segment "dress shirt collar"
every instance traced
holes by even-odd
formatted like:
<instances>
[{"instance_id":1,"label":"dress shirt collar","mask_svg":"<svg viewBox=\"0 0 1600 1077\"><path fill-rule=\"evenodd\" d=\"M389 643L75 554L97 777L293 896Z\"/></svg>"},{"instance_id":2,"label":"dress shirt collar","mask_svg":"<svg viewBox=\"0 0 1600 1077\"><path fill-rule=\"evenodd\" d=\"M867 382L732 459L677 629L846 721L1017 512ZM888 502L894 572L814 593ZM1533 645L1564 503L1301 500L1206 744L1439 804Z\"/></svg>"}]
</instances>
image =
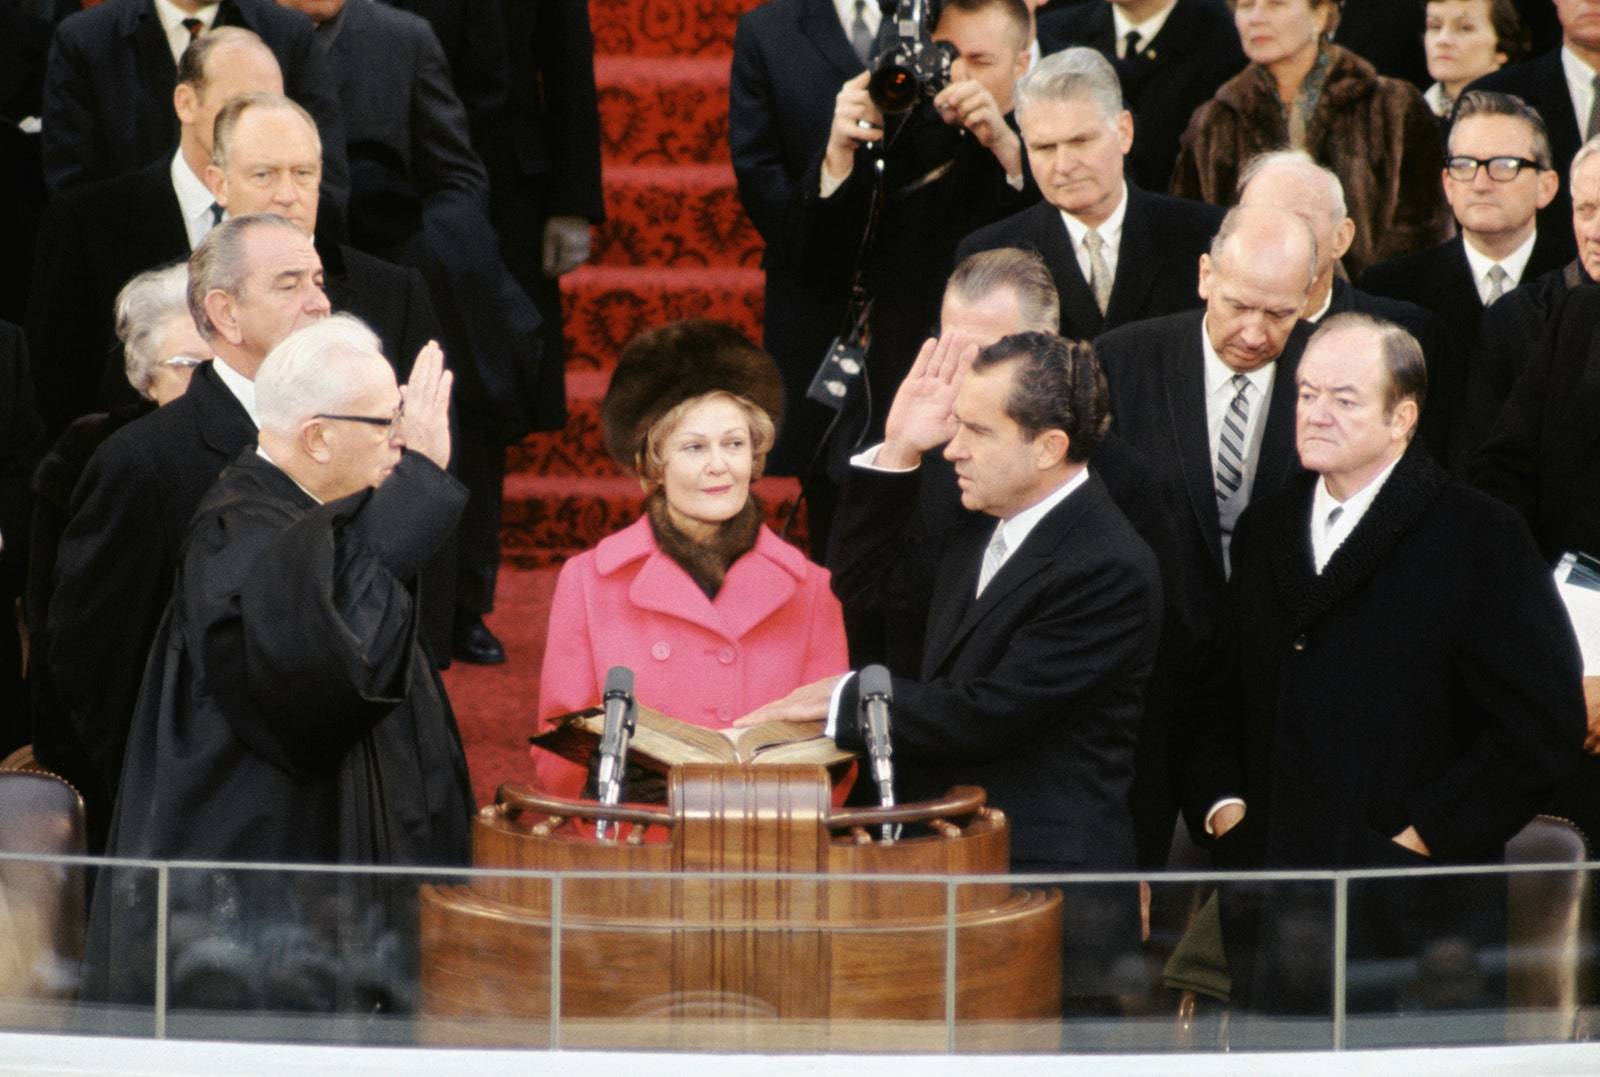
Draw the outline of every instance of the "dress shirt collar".
<instances>
[{"instance_id":1,"label":"dress shirt collar","mask_svg":"<svg viewBox=\"0 0 1600 1077\"><path fill-rule=\"evenodd\" d=\"M256 449L257 456L266 461L290 479L309 498L319 506L325 503L279 465L258 442Z\"/></svg>"},{"instance_id":2,"label":"dress shirt collar","mask_svg":"<svg viewBox=\"0 0 1600 1077\"><path fill-rule=\"evenodd\" d=\"M834 4L847 40L856 15L855 0L834 0ZM862 9L863 21L875 37L880 25L882 16L877 0L866 0Z\"/></svg>"},{"instance_id":3,"label":"dress shirt collar","mask_svg":"<svg viewBox=\"0 0 1600 1077\"><path fill-rule=\"evenodd\" d=\"M1559 53L1566 85L1574 106L1580 139L1586 126L1594 92L1593 81L1597 72L1563 44Z\"/></svg>"},{"instance_id":4,"label":"dress shirt collar","mask_svg":"<svg viewBox=\"0 0 1600 1077\"><path fill-rule=\"evenodd\" d=\"M180 148L174 155L170 170L172 184L187 231L190 249L194 249L211 228L214 221L212 207L215 203L215 197L189 166Z\"/></svg>"},{"instance_id":5,"label":"dress shirt collar","mask_svg":"<svg viewBox=\"0 0 1600 1077\"><path fill-rule=\"evenodd\" d=\"M1325 477L1319 477L1315 485L1310 521L1312 544L1318 574L1356 527L1369 509L1399 460L1398 456L1367 485L1341 502L1330 493ZM1336 508L1344 509L1338 521L1331 526L1328 523L1329 514Z\"/></svg>"},{"instance_id":6,"label":"dress shirt collar","mask_svg":"<svg viewBox=\"0 0 1600 1077\"><path fill-rule=\"evenodd\" d=\"M1120 238L1124 223L1128 201L1128 188L1124 181L1118 203L1106 220L1095 229L1104 241L1104 251L1109 256L1115 256L1120 248ZM1089 230L1089 225L1064 211L1059 211L1068 232L1074 251L1082 251L1084 238Z\"/></svg>"},{"instance_id":7,"label":"dress shirt collar","mask_svg":"<svg viewBox=\"0 0 1600 1077\"><path fill-rule=\"evenodd\" d=\"M1314 313L1303 316L1303 320L1313 324L1318 324L1328 314L1333 302L1336 282L1330 282L1330 286L1321 307Z\"/></svg>"},{"instance_id":8,"label":"dress shirt collar","mask_svg":"<svg viewBox=\"0 0 1600 1077\"><path fill-rule=\"evenodd\" d=\"M1447 96L1444 88L1440 82L1434 82L1423 94L1424 101L1438 118L1446 118L1454 103Z\"/></svg>"},{"instance_id":9,"label":"dress shirt collar","mask_svg":"<svg viewBox=\"0 0 1600 1077\"><path fill-rule=\"evenodd\" d=\"M213 370L224 385L238 401L245 410L253 424L259 429L260 425L256 407L256 393L253 380L247 378L229 365L226 360L219 356L212 361Z\"/></svg>"},{"instance_id":10,"label":"dress shirt collar","mask_svg":"<svg viewBox=\"0 0 1600 1077\"><path fill-rule=\"evenodd\" d=\"M1089 470L1086 464L1076 475L1064 482L1040 501L1007 519L998 522L996 530L1003 533L1005 544L1005 556L1002 563L1018 550L1031 532L1047 514L1088 481Z\"/></svg>"},{"instance_id":11,"label":"dress shirt collar","mask_svg":"<svg viewBox=\"0 0 1600 1077\"><path fill-rule=\"evenodd\" d=\"M1120 53L1123 47L1123 42L1130 30L1136 30L1140 34L1139 45L1141 51L1148 49L1150 43L1160 32L1176 5L1176 0L1173 0L1160 11L1139 24L1132 23L1127 17L1120 6L1113 4L1112 9L1116 50Z\"/></svg>"},{"instance_id":12,"label":"dress shirt collar","mask_svg":"<svg viewBox=\"0 0 1600 1077\"><path fill-rule=\"evenodd\" d=\"M1211 398L1225 394L1230 398L1235 391L1230 382L1237 372L1223 362L1211 343L1204 318L1201 327L1202 349L1204 357L1205 391L1209 410ZM1255 391L1255 398L1251 401L1252 415L1256 414L1255 404L1269 396L1273 384L1276 365L1275 360L1244 374Z\"/></svg>"},{"instance_id":13,"label":"dress shirt collar","mask_svg":"<svg viewBox=\"0 0 1600 1077\"><path fill-rule=\"evenodd\" d=\"M190 18L200 19L207 31L213 28L220 6L215 2L202 4L197 12L191 15L178 7L170 0L153 0L154 8L173 57L175 65L192 40L190 33L183 25L183 20Z\"/></svg>"},{"instance_id":14,"label":"dress shirt collar","mask_svg":"<svg viewBox=\"0 0 1600 1077\"><path fill-rule=\"evenodd\" d=\"M1531 256L1537 237L1536 228L1523 243L1509 255L1497 262L1475 249L1469 238L1463 236L1463 246L1480 299L1484 300L1488 294L1489 286L1486 277L1493 265L1499 264L1509 276L1504 289L1508 292L1519 285Z\"/></svg>"}]
</instances>

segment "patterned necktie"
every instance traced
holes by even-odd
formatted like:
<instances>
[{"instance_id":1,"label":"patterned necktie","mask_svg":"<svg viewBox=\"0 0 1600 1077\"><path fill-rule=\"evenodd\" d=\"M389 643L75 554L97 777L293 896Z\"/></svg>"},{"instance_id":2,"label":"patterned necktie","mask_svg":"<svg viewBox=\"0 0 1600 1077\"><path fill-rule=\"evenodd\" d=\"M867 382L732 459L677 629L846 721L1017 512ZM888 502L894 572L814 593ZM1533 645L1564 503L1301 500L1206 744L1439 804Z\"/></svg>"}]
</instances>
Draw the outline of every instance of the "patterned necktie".
<instances>
[{"instance_id":1,"label":"patterned necktie","mask_svg":"<svg viewBox=\"0 0 1600 1077\"><path fill-rule=\"evenodd\" d=\"M1488 270L1489 290L1485 303L1486 307L1493 304L1503 296L1507 290L1509 275L1501 265L1495 264Z\"/></svg>"},{"instance_id":2,"label":"patterned necktie","mask_svg":"<svg viewBox=\"0 0 1600 1077\"><path fill-rule=\"evenodd\" d=\"M205 25L200 19L191 17L181 20L181 25L189 32L191 42L198 38L205 30Z\"/></svg>"},{"instance_id":3,"label":"patterned necktie","mask_svg":"<svg viewBox=\"0 0 1600 1077\"><path fill-rule=\"evenodd\" d=\"M852 47L864 65L869 64L872 56L874 41L874 37L864 18L865 0L854 0L854 18L850 28L850 39Z\"/></svg>"},{"instance_id":4,"label":"patterned necktie","mask_svg":"<svg viewBox=\"0 0 1600 1077\"><path fill-rule=\"evenodd\" d=\"M1104 316L1108 309L1112 286L1112 275L1108 265L1103 256L1104 240L1096 230L1088 229L1082 242L1089 257L1090 273L1089 284L1100 312Z\"/></svg>"},{"instance_id":5,"label":"patterned necktie","mask_svg":"<svg viewBox=\"0 0 1600 1077\"><path fill-rule=\"evenodd\" d=\"M1591 80L1592 100L1585 130L1585 140L1600 134L1600 73Z\"/></svg>"},{"instance_id":6,"label":"patterned necktie","mask_svg":"<svg viewBox=\"0 0 1600 1077\"><path fill-rule=\"evenodd\" d=\"M1133 59L1138 57L1140 50L1141 33L1136 30L1129 30L1123 38L1123 44L1122 59Z\"/></svg>"},{"instance_id":7,"label":"patterned necktie","mask_svg":"<svg viewBox=\"0 0 1600 1077\"><path fill-rule=\"evenodd\" d=\"M984 552L976 594L980 596L1001 566L1006 556L1006 544L1004 538L1003 525L997 525L994 535Z\"/></svg>"},{"instance_id":8,"label":"patterned necktie","mask_svg":"<svg viewBox=\"0 0 1600 1077\"><path fill-rule=\"evenodd\" d=\"M1235 374L1230 381L1235 393L1224 416L1218 447L1216 473L1216 491L1219 503L1229 501L1240 489L1243 479L1245 432L1249 419L1248 378L1242 374Z\"/></svg>"}]
</instances>

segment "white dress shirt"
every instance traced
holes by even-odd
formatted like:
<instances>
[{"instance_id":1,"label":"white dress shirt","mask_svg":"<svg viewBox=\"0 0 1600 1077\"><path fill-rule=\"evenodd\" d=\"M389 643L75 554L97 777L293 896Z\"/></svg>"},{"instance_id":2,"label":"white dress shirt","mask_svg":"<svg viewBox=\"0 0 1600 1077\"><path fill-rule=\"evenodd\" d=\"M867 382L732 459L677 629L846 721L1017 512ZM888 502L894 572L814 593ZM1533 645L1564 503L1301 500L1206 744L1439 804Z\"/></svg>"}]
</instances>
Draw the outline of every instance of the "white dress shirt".
<instances>
[{"instance_id":1,"label":"white dress shirt","mask_svg":"<svg viewBox=\"0 0 1600 1077\"><path fill-rule=\"evenodd\" d=\"M1564 45L1560 52L1561 63L1568 91L1575 113L1578 137L1580 142L1586 137L1586 130L1593 103L1594 94L1593 81L1597 72Z\"/></svg>"},{"instance_id":2,"label":"white dress shirt","mask_svg":"<svg viewBox=\"0 0 1600 1077\"><path fill-rule=\"evenodd\" d=\"M1255 476L1265 426L1264 415L1270 401L1275 377L1276 362L1270 362L1245 375L1249 383L1247 393L1248 409L1243 450L1243 477L1237 494L1247 505ZM1208 327L1202 322L1202 347L1204 358L1205 395L1210 462L1215 470L1224 420L1236 391L1230 381L1237 372L1223 363L1211 343ZM1231 533L1225 531L1221 537L1225 561L1231 544Z\"/></svg>"},{"instance_id":3,"label":"white dress shirt","mask_svg":"<svg viewBox=\"0 0 1600 1077\"><path fill-rule=\"evenodd\" d=\"M1089 470L1086 464L1078 473L1061 484L1038 502L1007 519L997 521L996 530L1005 535L1005 548L995 574L1022 545L1030 533L1048 513L1089 480ZM831 739L836 735L840 698L845 687L855 675L853 671L843 675L831 693L824 733ZM917 468L892 469L876 466L875 459L882 444L875 445L851 458L851 465L881 472L906 473Z\"/></svg>"},{"instance_id":4,"label":"white dress shirt","mask_svg":"<svg viewBox=\"0 0 1600 1077\"><path fill-rule=\"evenodd\" d=\"M1125 219L1128 198L1127 185L1123 183L1118 204L1105 221L1095 228L1103 241L1101 253L1114 283L1119 262L1120 241ZM1061 210L1061 217L1068 232L1079 267L1085 282L1091 281L1090 255L1083 242L1090 226Z\"/></svg>"},{"instance_id":5,"label":"white dress shirt","mask_svg":"<svg viewBox=\"0 0 1600 1077\"><path fill-rule=\"evenodd\" d=\"M1326 478L1319 479L1315 487L1309 524L1315 570L1320 575L1333 555L1352 532L1370 507L1398 461L1397 457L1363 488L1341 502L1333 496L1327 487ZM1340 510L1336 518L1332 518L1336 509Z\"/></svg>"},{"instance_id":6,"label":"white dress shirt","mask_svg":"<svg viewBox=\"0 0 1600 1077\"><path fill-rule=\"evenodd\" d=\"M219 7L217 2L205 3L193 14L183 11L170 0L154 0L154 7L175 64L193 39L189 31L183 24L183 20L191 18L200 20L204 25L205 30L210 30L216 21Z\"/></svg>"},{"instance_id":7,"label":"white dress shirt","mask_svg":"<svg viewBox=\"0 0 1600 1077\"><path fill-rule=\"evenodd\" d=\"M1537 236L1536 228L1519 247L1504 259L1497 261L1478 251L1468 237L1464 236L1463 246L1481 302L1487 305L1492 289L1492 282L1489 277L1492 267L1498 264L1508 276L1503 289L1508 292L1519 284L1529 262Z\"/></svg>"},{"instance_id":8,"label":"white dress shirt","mask_svg":"<svg viewBox=\"0 0 1600 1077\"><path fill-rule=\"evenodd\" d=\"M1152 40L1161 30L1176 5L1176 0L1172 0L1162 10L1139 23L1132 23L1127 17L1120 6L1113 4L1112 10L1115 33L1115 48L1119 58L1127 58L1121 54L1125 48L1125 39L1130 30L1136 31L1140 34L1138 45L1140 51L1147 50Z\"/></svg>"},{"instance_id":9,"label":"white dress shirt","mask_svg":"<svg viewBox=\"0 0 1600 1077\"><path fill-rule=\"evenodd\" d=\"M189 166L180 148L174 155L170 167L171 180L185 226L190 250L194 249L214 225L213 206L215 202L214 196Z\"/></svg>"},{"instance_id":10,"label":"white dress shirt","mask_svg":"<svg viewBox=\"0 0 1600 1077\"><path fill-rule=\"evenodd\" d=\"M1448 100L1442 83L1436 81L1423 93L1423 97L1431 112L1439 118L1446 118L1449 110L1453 108L1453 101Z\"/></svg>"},{"instance_id":11,"label":"white dress shirt","mask_svg":"<svg viewBox=\"0 0 1600 1077\"><path fill-rule=\"evenodd\" d=\"M1331 284L1320 308L1314 313L1303 315L1304 320L1313 324L1319 323L1329 312L1333 300L1334 290Z\"/></svg>"},{"instance_id":12,"label":"white dress shirt","mask_svg":"<svg viewBox=\"0 0 1600 1077\"><path fill-rule=\"evenodd\" d=\"M243 407L253 424L259 429L260 425L257 413L255 387L253 381L232 368L227 361L219 356L212 361L213 370L225 386Z\"/></svg>"}]
</instances>

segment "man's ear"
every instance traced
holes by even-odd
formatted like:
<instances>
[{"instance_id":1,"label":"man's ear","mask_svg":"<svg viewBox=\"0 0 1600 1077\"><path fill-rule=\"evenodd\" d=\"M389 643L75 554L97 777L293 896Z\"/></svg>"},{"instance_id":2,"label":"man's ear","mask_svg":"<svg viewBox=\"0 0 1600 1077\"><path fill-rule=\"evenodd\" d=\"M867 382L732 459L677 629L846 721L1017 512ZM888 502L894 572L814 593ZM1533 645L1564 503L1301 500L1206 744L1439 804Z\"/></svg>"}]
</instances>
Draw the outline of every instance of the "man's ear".
<instances>
[{"instance_id":1,"label":"man's ear","mask_svg":"<svg viewBox=\"0 0 1600 1077\"><path fill-rule=\"evenodd\" d=\"M221 169L214 164L208 163L205 169L202 178L206 186L211 192L217 203L226 210L228 203L226 179Z\"/></svg>"},{"instance_id":2,"label":"man's ear","mask_svg":"<svg viewBox=\"0 0 1600 1077\"><path fill-rule=\"evenodd\" d=\"M219 289L214 289L205 295L204 305L207 315L218 336L236 346L242 343L242 332L238 326L233 296Z\"/></svg>"},{"instance_id":3,"label":"man's ear","mask_svg":"<svg viewBox=\"0 0 1600 1077\"><path fill-rule=\"evenodd\" d=\"M1036 467L1040 470L1048 470L1057 466L1065 460L1070 446L1070 438L1063 430L1051 429L1041 433L1034 441Z\"/></svg>"},{"instance_id":4,"label":"man's ear","mask_svg":"<svg viewBox=\"0 0 1600 1077\"><path fill-rule=\"evenodd\" d=\"M173 106L181 124L186 125L193 122L198 112L199 103L198 96L191 85L187 83L177 83L173 93Z\"/></svg>"},{"instance_id":5,"label":"man's ear","mask_svg":"<svg viewBox=\"0 0 1600 1077\"><path fill-rule=\"evenodd\" d=\"M320 464L327 464L331 461L332 451L327 440L327 426L319 419L309 419L302 424L299 435L299 448L306 455Z\"/></svg>"}]
</instances>

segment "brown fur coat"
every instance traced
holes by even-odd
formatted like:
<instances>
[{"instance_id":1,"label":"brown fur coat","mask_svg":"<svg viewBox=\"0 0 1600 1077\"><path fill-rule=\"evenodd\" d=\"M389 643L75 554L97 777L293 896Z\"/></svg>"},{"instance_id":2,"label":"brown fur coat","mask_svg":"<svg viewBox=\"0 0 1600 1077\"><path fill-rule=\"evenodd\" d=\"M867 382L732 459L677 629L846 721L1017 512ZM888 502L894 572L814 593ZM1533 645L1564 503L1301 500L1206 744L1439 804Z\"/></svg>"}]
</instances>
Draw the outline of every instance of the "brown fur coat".
<instances>
[{"instance_id":1,"label":"brown fur coat","mask_svg":"<svg viewBox=\"0 0 1600 1077\"><path fill-rule=\"evenodd\" d=\"M1453 235L1452 218L1442 190L1443 150L1438 122L1417 90L1407 82L1377 75L1371 64L1337 45L1328 45L1331 56L1324 88L1307 123L1306 152L1338 174L1357 233L1343 264L1353 280L1371 263L1436 245ZM1196 111L1182 139L1171 188L1173 194L1226 206L1235 203L1237 175L1254 155L1288 146L1287 124L1270 74L1254 63L1220 87L1213 98Z\"/></svg>"}]
</instances>

